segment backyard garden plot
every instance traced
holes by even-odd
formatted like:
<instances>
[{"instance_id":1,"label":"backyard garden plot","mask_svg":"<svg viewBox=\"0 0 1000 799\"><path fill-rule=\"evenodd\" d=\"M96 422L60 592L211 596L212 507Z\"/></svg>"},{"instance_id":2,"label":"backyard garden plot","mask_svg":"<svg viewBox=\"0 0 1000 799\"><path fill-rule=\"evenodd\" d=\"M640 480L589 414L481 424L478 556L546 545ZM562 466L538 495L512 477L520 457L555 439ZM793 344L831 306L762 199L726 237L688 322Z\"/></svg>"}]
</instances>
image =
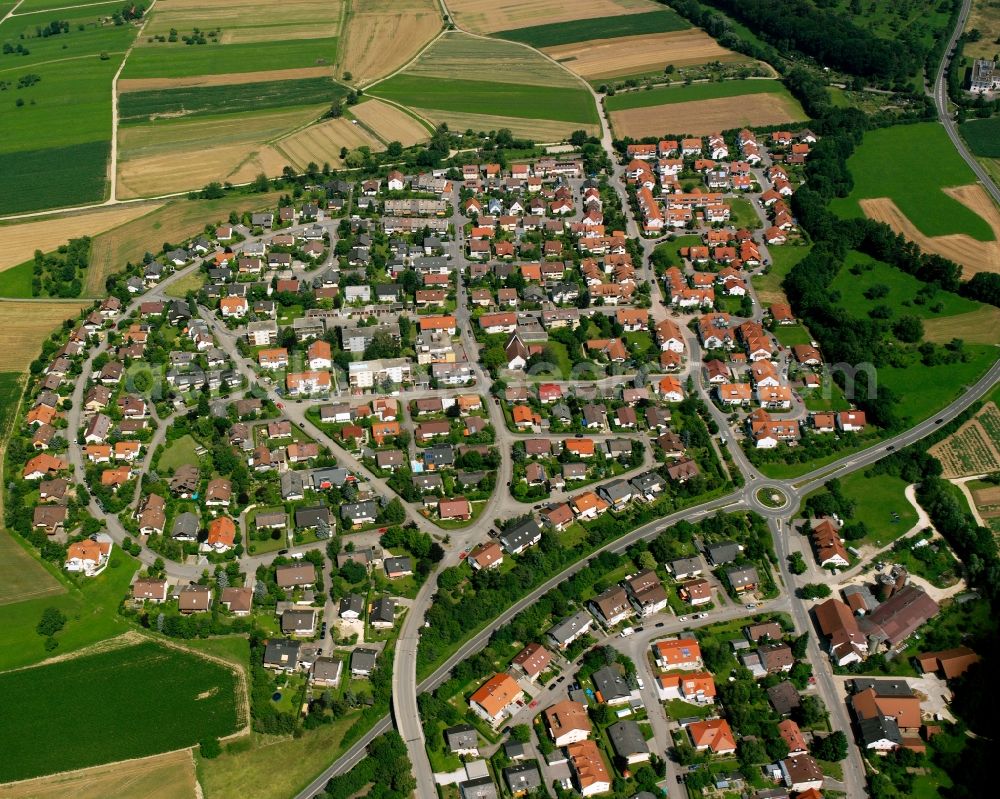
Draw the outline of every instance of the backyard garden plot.
<instances>
[{"instance_id":1,"label":"backyard garden plot","mask_svg":"<svg viewBox=\"0 0 1000 799\"><path fill-rule=\"evenodd\" d=\"M988 473L1000 470L1000 410L995 403L989 402L972 418L951 435L931 448L930 453L942 463L944 478L955 478Z\"/></svg>"},{"instance_id":2,"label":"backyard garden plot","mask_svg":"<svg viewBox=\"0 0 1000 799\"><path fill-rule=\"evenodd\" d=\"M661 5L644 0L544 0L540 3L529 0L450 0L448 7L455 21L463 28L480 33L493 33L499 31L511 31L529 26L538 27L555 23L600 19L605 20L624 15L663 10Z\"/></svg>"},{"instance_id":3,"label":"backyard garden plot","mask_svg":"<svg viewBox=\"0 0 1000 799\"><path fill-rule=\"evenodd\" d=\"M339 48L338 70L341 74L350 73L355 82L363 86L378 78L388 75L408 63L442 28L441 12L437 0L348 0L348 7Z\"/></svg>"},{"instance_id":4,"label":"backyard garden plot","mask_svg":"<svg viewBox=\"0 0 1000 799\"><path fill-rule=\"evenodd\" d=\"M685 30L691 28L691 24L670 9L662 9L613 17L602 17L568 20L560 23L539 25L496 32L497 37L521 42L537 48L547 48L590 41Z\"/></svg>"},{"instance_id":5,"label":"backyard garden plot","mask_svg":"<svg viewBox=\"0 0 1000 799\"><path fill-rule=\"evenodd\" d=\"M275 146L280 153L287 157L288 162L302 170L310 162L321 164L328 162L333 165L341 166L344 162L340 157L341 149L346 147L349 151L364 146L368 147L373 151L381 151L386 147L361 126L352 124L347 118L327 120L295 133L277 142Z\"/></svg>"},{"instance_id":6,"label":"backyard garden plot","mask_svg":"<svg viewBox=\"0 0 1000 799\"><path fill-rule=\"evenodd\" d=\"M964 234L981 242L992 242L997 238L988 220L946 192L946 188L967 186L975 182L975 176L955 150L942 126L933 122L912 125L895 126L869 132L848 161L848 166L854 179L854 188L849 197L832 201L831 210L842 216L860 216L863 211L860 200L888 198L919 231L929 237Z\"/></svg>"},{"instance_id":7,"label":"backyard garden plot","mask_svg":"<svg viewBox=\"0 0 1000 799\"><path fill-rule=\"evenodd\" d=\"M699 28L673 32L647 34L553 46L543 49L545 53L575 73L587 79L595 79L638 75L646 73L662 73L666 65L670 64L676 67L691 66L714 61L724 62L747 61L747 57L723 47Z\"/></svg>"},{"instance_id":8,"label":"backyard garden plot","mask_svg":"<svg viewBox=\"0 0 1000 799\"><path fill-rule=\"evenodd\" d=\"M369 98L365 101L351 108L351 115L385 142L398 141L405 146L410 146L426 140L430 133L424 123L397 107L379 100Z\"/></svg>"},{"instance_id":9,"label":"backyard garden plot","mask_svg":"<svg viewBox=\"0 0 1000 799\"><path fill-rule=\"evenodd\" d=\"M581 85L573 76L540 56L532 49L499 40L486 40L458 32L453 32L440 37L424 51L414 63L407 67L404 74L411 77L441 79L463 79L532 86L577 88Z\"/></svg>"},{"instance_id":10,"label":"backyard garden plot","mask_svg":"<svg viewBox=\"0 0 1000 799\"><path fill-rule=\"evenodd\" d=\"M152 642L78 657L46 665L0 674L0 690L6 699L0 707L0 739L6 756L0 762L0 780L10 781L185 748L206 737L222 737L237 731L246 721L244 687L232 670L217 662ZM59 745L38 745L45 740Z\"/></svg>"}]
</instances>

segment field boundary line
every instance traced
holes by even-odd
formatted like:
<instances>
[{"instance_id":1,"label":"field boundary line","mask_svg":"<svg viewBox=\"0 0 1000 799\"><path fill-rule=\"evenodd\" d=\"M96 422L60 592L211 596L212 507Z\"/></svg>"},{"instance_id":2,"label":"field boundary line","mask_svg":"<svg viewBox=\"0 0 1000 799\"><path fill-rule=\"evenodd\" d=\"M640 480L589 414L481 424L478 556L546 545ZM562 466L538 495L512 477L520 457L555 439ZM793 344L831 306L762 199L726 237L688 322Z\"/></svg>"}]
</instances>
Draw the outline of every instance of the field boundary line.
<instances>
[{"instance_id":1,"label":"field boundary line","mask_svg":"<svg viewBox=\"0 0 1000 799\"><path fill-rule=\"evenodd\" d=\"M150 636L144 635L136 629L132 629L82 648L69 652L63 653L36 663L17 667L0 672L0 674L5 674L43 667L84 657L95 654L99 654L138 645L147 640L152 640Z\"/></svg>"},{"instance_id":2,"label":"field boundary line","mask_svg":"<svg viewBox=\"0 0 1000 799\"><path fill-rule=\"evenodd\" d=\"M190 746L179 749L171 750L155 754L115 761L111 761L107 763L93 765L67 771L62 771L9 782L0 783L0 787L11 788L22 786L39 781L75 775L86 777L88 772L98 769L105 769L110 766L114 766L142 761L186 752L190 754L194 766L193 754L194 746Z\"/></svg>"},{"instance_id":3,"label":"field boundary line","mask_svg":"<svg viewBox=\"0 0 1000 799\"><path fill-rule=\"evenodd\" d=\"M351 122L369 133L372 137L386 146L388 146L389 142L363 121L359 119L349 112L348 114L348 118Z\"/></svg>"},{"instance_id":4,"label":"field boundary line","mask_svg":"<svg viewBox=\"0 0 1000 799\"><path fill-rule=\"evenodd\" d=\"M106 203L113 204L117 202L118 143L120 122L118 87L118 82L130 55L148 22L155 6L157 0L151 0L150 4L144 11L142 21L136 31L132 42L126 51L112 80L111 88L112 96L112 125L108 171L108 195Z\"/></svg>"},{"instance_id":5,"label":"field boundary line","mask_svg":"<svg viewBox=\"0 0 1000 799\"><path fill-rule=\"evenodd\" d=\"M56 63L60 63L78 60L93 59L93 54L87 54L87 55L68 57L60 59L54 59L46 61L33 63L31 67L50 65ZM0 70L0 74L7 72L18 71L22 71L24 67L8 67ZM124 54L127 51L109 51L108 56Z\"/></svg>"},{"instance_id":6,"label":"field boundary line","mask_svg":"<svg viewBox=\"0 0 1000 799\"><path fill-rule=\"evenodd\" d=\"M370 98L394 107L406 114L422 125L432 134L436 132L436 127L427 119L423 117L412 109L405 106L395 101L380 97L372 96Z\"/></svg>"},{"instance_id":7,"label":"field boundary line","mask_svg":"<svg viewBox=\"0 0 1000 799\"><path fill-rule=\"evenodd\" d=\"M8 18L16 16L23 17L36 14L49 13L59 11L72 11L77 9L97 6L117 4L115 0L104 0L72 6L67 6L55 8L50 8L26 11L20 14L15 14L14 10L22 4L23 0L8 14Z\"/></svg>"},{"instance_id":8,"label":"field boundary line","mask_svg":"<svg viewBox=\"0 0 1000 799\"><path fill-rule=\"evenodd\" d=\"M424 45L411 59L388 75L375 79L359 87L361 89L366 92L371 88L381 83L386 81L402 72L416 62L421 55L448 32L447 28L443 27L436 36Z\"/></svg>"}]
</instances>

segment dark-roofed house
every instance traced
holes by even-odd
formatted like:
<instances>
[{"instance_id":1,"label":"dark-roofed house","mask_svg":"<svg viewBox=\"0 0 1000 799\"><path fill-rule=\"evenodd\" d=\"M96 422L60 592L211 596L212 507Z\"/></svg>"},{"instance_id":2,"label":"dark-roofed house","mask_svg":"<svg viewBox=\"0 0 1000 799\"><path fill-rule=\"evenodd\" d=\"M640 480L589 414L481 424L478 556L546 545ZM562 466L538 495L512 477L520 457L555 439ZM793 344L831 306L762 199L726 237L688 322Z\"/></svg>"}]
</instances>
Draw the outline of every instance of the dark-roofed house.
<instances>
[{"instance_id":1,"label":"dark-roofed house","mask_svg":"<svg viewBox=\"0 0 1000 799\"><path fill-rule=\"evenodd\" d=\"M395 599L388 597L382 597L374 602L371 607L369 615L369 622L373 628L384 629L391 628L395 622L395 614L396 604Z\"/></svg>"},{"instance_id":2,"label":"dark-roofed house","mask_svg":"<svg viewBox=\"0 0 1000 799\"><path fill-rule=\"evenodd\" d=\"M520 763L504 768L502 772L505 781L513 796L518 797L532 791L536 791L542 787L542 778L537 766L533 761L528 763Z\"/></svg>"},{"instance_id":3,"label":"dark-roofed house","mask_svg":"<svg viewBox=\"0 0 1000 799\"><path fill-rule=\"evenodd\" d=\"M600 697L604 702L610 705L618 705L627 703L631 697L632 690L618 667L614 665L610 665L596 671L592 674L591 678Z\"/></svg>"},{"instance_id":4,"label":"dark-roofed house","mask_svg":"<svg viewBox=\"0 0 1000 799\"><path fill-rule=\"evenodd\" d=\"M349 522L353 526L358 526L369 523L373 523L376 519L378 514L378 508L376 503L372 499L354 503L346 503L340 507L340 515L342 519Z\"/></svg>"},{"instance_id":5,"label":"dark-roofed house","mask_svg":"<svg viewBox=\"0 0 1000 799\"><path fill-rule=\"evenodd\" d=\"M467 780L459 784L459 791L460 799L498 799L497 789L492 780L488 775Z\"/></svg>"},{"instance_id":6,"label":"dark-roofed house","mask_svg":"<svg viewBox=\"0 0 1000 799\"><path fill-rule=\"evenodd\" d=\"M369 677L375 667L377 655L376 650L365 648L356 648L351 655L350 662L351 674L355 677Z\"/></svg>"},{"instance_id":7,"label":"dark-roofed house","mask_svg":"<svg viewBox=\"0 0 1000 799\"><path fill-rule=\"evenodd\" d=\"M339 615L342 619L353 620L358 620L363 615L364 609L364 599L360 594L352 593L345 596L340 600L339 607Z\"/></svg>"},{"instance_id":8,"label":"dark-roofed house","mask_svg":"<svg viewBox=\"0 0 1000 799\"><path fill-rule=\"evenodd\" d=\"M281 620L281 629L283 634L304 637L311 637L315 631L315 622L316 618L315 611L308 609L287 609L282 613Z\"/></svg>"},{"instance_id":9,"label":"dark-roofed house","mask_svg":"<svg viewBox=\"0 0 1000 799\"><path fill-rule=\"evenodd\" d=\"M668 566L669 571L673 574L674 578L680 580L700 576L703 570L703 565L701 559L697 557L689 557L687 558L680 558L670 562Z\"/></svg>"},{"instance_id":10,"label":"dark-roofed house","mask_svg":"<svg viewBox=\"0 0 1000 799\"><path fill-rule=\"evenodd\" d=\"M725 541L710 545L706 549L706 554L711 564L715 566L722 565L732 562L738 558L742 549L740 545L732 541Z\"/></svg>"},{"instance_id":11,"label":"dark-roofed house","mask_svg":"<svg viewBox=\"0 0 1000 799\"><path fill-rule=\"evenodd\" d=\"M548 630L548 636L560 649L564 649L575 640L589 631L594 621L592 616L583 610L560 621Z\"/></svg>"},{"instance_id":12,"label":"dark-roofed house","mask_svg":"<svg viewBox=\"0 0 1000 799\"><path fill-rule=\"evenodd\" d=\"M668 600L667 595L655 571L647 569L627 579L625 583L632 604L643 617L662 611L666 607Z\"/></svg>"},{"instance_id":13,"label":"dark-roofed house","mask_svg":"<svg viewBox=\"0 0 1000 799\"><path fill-rule=\"evenodd\" d=\"M862 745L867 749L882 753L897 749L902 745L903 739L896 720L890 716L877 715L870 718L858 720L858 728Z\"/></svg>"},{"instance_id":14,"label":"dark-roofed house","mask_svg":"<svg viewBox=\"0 0 1000 799\"><path fill-rule=\"evenodd\" d=\"M619 586L613 586L591 600L591 605L600 621L606 626L611 627L626 619L633 613L626 591Z\"/></svg>"},{"instance_id":15,"label":"dark-roofed house","mask_svg":"<svg viewBox=\"0 0 1000 799\"><path fill-rule=\"evenodd\" d=\"M783 680L767 689L768 698L775 710L779 715L786 716L801 705L801 700L798 692L793 684L787 680Z\"/></svg>"},{"instance_id":16,"label":"dark-roofed house","mask_svg":"<svg viewBox=\"0 0 1000 799\"><path fill-rule=\"evenodd\" d=\"M468 724L461 724L446 729L444 733L446 741L451 752L460 756L471 756L478 757L479 753L478 746L478 736L474 727Z\"/></svg>"},{"instance_id":17,"label":"dark-roofed house","mask_svg":"<svg viewBox=\"0 0 1000 799\"><path fill-rule=\"evenodd\" d=\"M298 664L300 642L284 639L274 639L266 642L263 660L264 667L281 671L293 672Z\"/></svg>"},{"instance_id":18,"label":"dark-roofed house","mask_svg":"<svg viewBox=\"0 0 1000 799\"><path fill-rule=\"evenodd\" d=\"M180 541L196 541L200 525L198 518L194 513L188 512L177 515L171 528L171 537Z\"/></svg>"},{"instance_id":19,"label":"dark-roofed house","mask_svg":"<svg viewBox=\"0 0 1000 799\"><path fill-rule=\"evenodd\" d=\"M413 571L413 566L412 559L408 557L388 557L384 559L384 569L387 577L391 579L412 575Z\"/></svg>"},{"instance_id":20,"label":"dark-roofed house","mask_svg":"<svg viewBox=\"0 0 1000 799\"><path fill-rule=\"evenodd\" d=\"M332 521L332 516L329 508L321 505L319 506L297 508L294 515L296 528L301 529L330 528Z\"/></svg>"},{"instance_id":21,"label":"dark-roofed house","mask_svg":"<svg viewBox=\"0 0 1000 799\"><path fill-rule=\"evenodd\" d=\"M736 593L740 593L754 591L758 585L759 579L758 573L756 568L752 566L732 566L725 570L726 577L730 585Z\"/></svg>"},{"instance_id":22,"label":"dark-roofed house","mask_svg":"<svg viewBox=\"0 0 1000 799\"><path fill-rule=\"evenodd\" d=\"M641 730L636 722L632 720L623 720L610 725L606 731L616 755L630 764L645 762L650 759L650 751Z\"/></svg>"},{"instance_id":23,"label":"dark-roofed house","mask_svg":"<svg viewBox=\"0 0 1000 799\"><path fill-rule=\"evenodd\" d=\"M313 664L310 676L310 682L314 685L332 687L336 687L339 685L343 669L343 661L338 658L319 656Z\"/></svg>"},{"instance_id":24,"label":"dark-roofed house","mask_svg":"<svg viewBox=\"0 0 1000 799\"><path fill-rule=\"evenodd\" d=\"M541 529L532 517L503 532L499 537L500 543L509 554L515 555L538 543L541 538Z\"/></svg>"}]
</instances>

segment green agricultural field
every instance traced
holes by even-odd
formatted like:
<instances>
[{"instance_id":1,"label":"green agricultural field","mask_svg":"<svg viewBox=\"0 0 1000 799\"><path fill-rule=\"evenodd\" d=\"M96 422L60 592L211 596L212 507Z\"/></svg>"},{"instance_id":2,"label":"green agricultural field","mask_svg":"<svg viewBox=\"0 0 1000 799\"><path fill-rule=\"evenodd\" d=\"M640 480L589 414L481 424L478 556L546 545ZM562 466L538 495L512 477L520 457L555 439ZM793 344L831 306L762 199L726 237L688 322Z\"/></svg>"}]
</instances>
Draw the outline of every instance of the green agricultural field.
<instances>
[{"instance_id":1,"label":"green agricultural field","mask_svg":"<svg viewBox=\"0 0 1000 799\"><path fill-rule=\"evenodd\" d=\"M83 578L77 583L69 581L52 564L40 564L51 577L69 590L57 595L41 596L3 605L2 612L3 622L0 626L0 669L6 670L34 664L48 657L67 653L126 632L132 628L118 613L119 605L128 592L131 580L138 568L138 562L116 547L112 553L109 567L96 578ZM64 629L55 636L59 647L52 653L44 649L45 640L34 630L47 607L55 607L67 616L68 620Z\"/></svg>"},{"instance_id":2,"label":"green agricultural field","mask_svg":"<svg viewBox=\"0 0 1000 799\"><path fill-rule=\"evenodd\" d=\"M292 81L271 81L231 85L194 87L128 92L120 95L119 110L123 122L146 121L154 115L183 113L184 118L266 109L329 104L346 94L346 88L327 78L308 78Z\"/></svg>"},{"instance_id":3,"label":"green agricultural field","mask_svg":"<svg viewBox=\"0 0 1000 799\"><path fill-rule=\"evenodd\" d=\"M123 78L158 78L212 75L325 66L333 63L337 50L337 37L235 44L186 45L182 44L157 44L138 47L130 55L123 73Z\"/></svg>"},{"instance_id":4,"label":"green agricultural field","mask_svg":"<svg viewBox=\"0 0 1000 799\"><path fill-rule=\"evenodd\" d=\"M371 95L414 107L460 113L483 114L500 114L511 117L530 119L543 119L586 124L598 124L597 112L590 95L585 89L522 85L471 80L428 78L399 74L381 83L369 90Z\"/></svg>"},{"instance_id":5,"label":"green agricultural field","mask_svg":"<svg viewBox=\"0 0 1000 799\"><path fill-rule=\"evenodd\" d=\"M4 442L13 420L16 407L22 391L21 382L21 375L15 372L1 372L0 377L0 443Z\"/></svg>"},{"instance_id":6,"label":"green agricultural field","mask_svg":"<svg viewBox=\"0 0 1000 799\"><path fill-rule=\"evenodd\" d=\"M962 136L969 145L974 154L981 157L1000 158L1000 117L994 117L989 119L973 120L962 124L959 128Z\"/></svg>"},{"instance_id":7,"label":"green agricultural field","mask_svg":"<svg viewBox=\"0 0 1000 799\"><path fill-rule=\"evenodd\" d=\"M7 298L31 298L34 261L27 261L14 267L0 271L0 297Z\"/></svg>"},{"instance_id":8,"label":"green agricultural field","mask_svg":"<svg viewBox=\"0 0 1000 799\"><path fill-rule=\"evenodd\" d=\"M0 213L6 214L103 201L106 193L106 166L110 151L110 140L103 140L68 146L0 154Z\"/></svg>"},{"instance_id":9,"label":"green agricultural field","mask_svg":"<svg viewBox=\"0 0 1000 799\"><path fill-rule=\"evenodd\" d=\"M493 36L520 42L539 48L549 47L593 40L685 30L691 27L689 23L670 9L607 18L605 17L574 20L497 32Z\"/></svg>"},{"instance_id":10,"label":"green agricultural field","mask_svg":"<svg viewBox=\"0 0 1000 799\"><path fill-rule=\"evenodd\" d=\"M0 689L6 699L0 709L0 742L6 755L0 765L0 781L10 781L189 747L203 738L224 736L237 730L236 678L230 670L209 660L151 642L38 667L0 674ZM58 745L40 746L43 741L58 742Z\"/></svg>"},{"instance_id":11,"label":"green agricultural field","mask_svg":"<svg viewBox=\"0 0 1000 799\"><path fill-rule=\"evenodd\" d=\"M856 317L865 317L875 306L886 306L892 310L894 319L904 316L916 316L923 319L933 319L973 312L982 307L977 303L946 291L938 291L932 295L920 295L920 290L926 288L927 284L892 266L855 251L850 251L847 256L844 265L830 286L831 290L839 293L840 297L837 304L849 314ZM884 296L868 298L865 294L872 291L881 292L878 287L887 287L889 292ZM860 274L855 274L850 267L862 267ZM919 295L927 299L921 303L915 302Z\"/></svg>"},{"instance_id":12,"label":"green agricultural field","mask_svg":"<svg viewBox=\"0 0 1000 799\"><path fill-rule=\"evenodd\" d=\"M986 221L969 209L943 192L943 188L968 185L976 182L974 174L959 156L941 125L930 122L912 125L901 125L869 132L849 160L848 166L854 179L854 188L849 197L833 200L830 209L842 217L861 217L863 213L858 201L862 199L889 197L919 230L929 236L965 233L980 241L992 241L995 237Z\"/></svg>"},{"instance_id":13,"label":"green agricultural field","mask_svg":"<svg viewBox=\"0 0 1000 799\"><path fill-rule=\"evenodd\" d=\"M66 9L71 7L88 6L97 6L100 0L53 0L23 0L17 8L17 14L21 16L33 12L45 11L52 9ZM119 9L124 4L119 0L109 0L99 4L109 6L105 9L99 9L103 13L109 15L114 11ZM47 19L48 15L37 19Z\"/></svg>"},{"instance_id":14,"label":"green agricultural field","mask_svg":"<svg viewBox=\"0 0 1000 799\"><path fill-rule=\"evenodd\" d=\"M840 480L843 494L856 503L853 521L864 522L870 531L869 535L857 543L870 545L880 548L886 546L913 527L917 521L917 512L904 496L906 482L897 476L885 474L868 474L863 471L857 471ZM899 520L893 521L893 513L898 514Z\"/></svg>"},{"instance_id":15,"label":"green agricultural field","mask_svg":"<svg viewBox=\"0 0 1000 799\"><path fill-rule=\"evenodd\" d=\"M619 93L606 99L605 104L609 112L667 104L725 98L762 93L774 93L786 95L791 101L797 103L778 80L761 80L738 79L721 82L698 83L687 86L662 87L646 90Z\"/></svg>"}]
</instances>

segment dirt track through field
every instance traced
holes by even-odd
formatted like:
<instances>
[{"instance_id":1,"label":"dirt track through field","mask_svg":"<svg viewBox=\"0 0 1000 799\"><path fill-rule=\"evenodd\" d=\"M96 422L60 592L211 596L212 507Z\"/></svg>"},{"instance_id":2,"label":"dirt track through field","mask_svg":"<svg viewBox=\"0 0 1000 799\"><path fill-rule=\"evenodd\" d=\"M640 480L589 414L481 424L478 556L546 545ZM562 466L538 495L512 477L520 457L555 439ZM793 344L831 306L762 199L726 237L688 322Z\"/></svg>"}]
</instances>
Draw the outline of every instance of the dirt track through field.
<instances>
[{"instance_id":1,"label":"dirt track through field","mask_svg":"<svg viewBox=\"0 0 1000 799\"><path fill-rule=\"evenodd\" d=\"M578 75L588 79L635 75L654 71L661 72L666 65L687 66L716 61L727 62L751 60L722 46L700 29L687 30L590 41L545 48L542 51Z\"/></svg>"},{"instance_id":2,"label":"dirt track through field","mask_svg":"<svg viewBox=\"0 0 1000 799\"><path fill-rule=\"evenodd\" d=\"M744 126L763 126L797 122L795 110L786 98L778 94L762 93L750 95L675 103L616 111L611 112L610 116L616 137L623 138L629 136L635 138L668 134L680 134L705 135L725 129Z\"/></svg>"},{"instance_id":3,"label":"dirt track through field","mask_svg":"<svg viewBox=\"0 0 1000 799\"><path fill-rule=\"evenodd\" d=\"M320 164L327 162L339 166L343 164L339 154L345 146L349 151L366 145L373 151L380 151L385 149L384 145L372 136L361 125L354 125L346 117L324 121L276 142L276 147L281 154L297 168L302 169L311 161Z\"/></svg>"},{"instance_id":4,"label":"dirt track through field","mask_svg":"<svg viewBox=\"0 0 1000 799\"><path fill-rule=\"evenodd\" d=\"M983 218L992 229L995 240L988 242L979 241L965 234L954 234L934 237L926 236L904 215L890 198L859 199L859 204L866 216L885 223L921 247L924 251L941 255L954 261L963 267L963 276L967 278L977 272L1000 273L1000 212L979 184L971 184L965 186L946 188L942 190Z\"/></svg>"},{"instance_id":5,"label":"dirt track through field","mask_svg":"<svg viewBox=\"0 0 1000 799\"><path fill-rule=\"evenodd\" d=\"M65 243L70 239L86 235L93 236L157 209L160 204L138 204L129 206L103 208L37 221L30 221L0 227L0 237L5 245L0 250L0 271L15 266L33 258L35 250L50 251Z\"/></svg>"},{"instance_id":6,"label":"dirt track through field","mask_svg":"<svg viewBox=\"0 0 1000 799\"><path fill-rule=\"evenodd\" d=\"M333 68L320 66L280 70L265 70L261 71L194 76L171 78L144 78L122 79L118 81L119 94L131 92L209 86L230 85L332 76Z\"/></svg>"}]
</instances>

